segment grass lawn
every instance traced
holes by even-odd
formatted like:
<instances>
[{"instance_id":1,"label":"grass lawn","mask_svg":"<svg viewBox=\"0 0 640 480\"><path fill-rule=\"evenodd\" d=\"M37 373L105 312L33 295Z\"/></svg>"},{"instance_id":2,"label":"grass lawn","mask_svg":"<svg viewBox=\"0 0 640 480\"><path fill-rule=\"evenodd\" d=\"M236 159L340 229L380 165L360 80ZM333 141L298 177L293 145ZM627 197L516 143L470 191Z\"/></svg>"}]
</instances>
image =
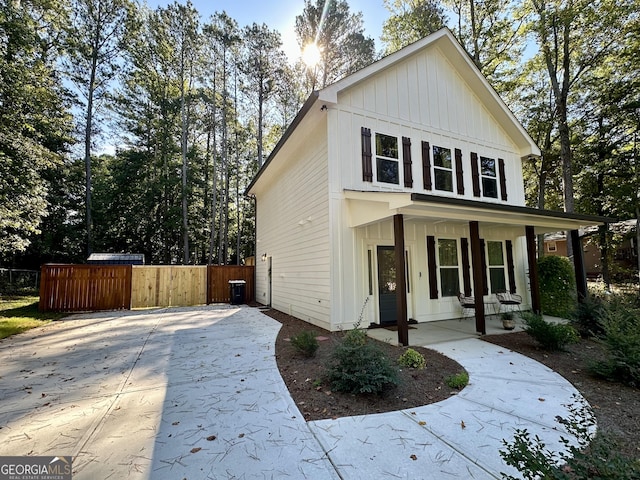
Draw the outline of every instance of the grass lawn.
<instances>
[{"instance_id":1,"label":"grass lawn","mask_svg":"<svg viewBox=\"0 0 640 480\"><path fill-rule=\"evenodd\" d=\"M65 314L55 313L42 313L38 311L39 296L9 296L0 298L0 339L34 328L42 326L52 321L63 317Z\"/></svg>"}]
</instances>

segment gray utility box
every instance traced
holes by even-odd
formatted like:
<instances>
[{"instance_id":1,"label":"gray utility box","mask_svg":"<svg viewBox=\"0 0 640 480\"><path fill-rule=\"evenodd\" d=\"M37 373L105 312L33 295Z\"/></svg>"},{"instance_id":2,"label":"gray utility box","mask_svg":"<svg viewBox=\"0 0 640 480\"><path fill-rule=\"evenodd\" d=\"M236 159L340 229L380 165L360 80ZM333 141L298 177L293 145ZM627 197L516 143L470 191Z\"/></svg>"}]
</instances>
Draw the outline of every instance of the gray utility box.
<instances>
[{"instance_id":1,"label":"gray utility box","mask_svg":"<svg viewBox=\"0 0 640 480\"><path fill-rule=\"evenodd\" d=\"M246 280L229 280L230 290L230 304L235 305L239 305L245 303L245 296Z\"/></svg>"}]
</instances>

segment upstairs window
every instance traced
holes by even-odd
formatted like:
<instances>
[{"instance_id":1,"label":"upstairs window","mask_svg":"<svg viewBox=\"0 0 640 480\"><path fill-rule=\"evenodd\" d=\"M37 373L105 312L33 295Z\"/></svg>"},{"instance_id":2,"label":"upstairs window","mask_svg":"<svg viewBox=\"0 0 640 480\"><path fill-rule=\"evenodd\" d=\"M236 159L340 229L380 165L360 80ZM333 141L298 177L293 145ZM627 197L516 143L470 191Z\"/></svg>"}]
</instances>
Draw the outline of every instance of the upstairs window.
<instances>
[{"instance_id":1,"label":"upstairs window","mask_svg":"<svg viewBox=\"0 0 640 480\"><path fill-rule=\"evenodd\" d=\"M435 189L443 191L453 192L453 170L451 150L446 148L433 145L433 156L435 184Z\"/></svg>"},{"instance_id":2,"label":"upstairs window","mask_svg":"<svg viewBox=\"0 0 640 480\"><path fill-rule=\"evenodd\" d=\"M459 272L457 245L456 239L438 239L438 253L441 289L443 297L457 296L460 291Z\"/></svg>"},{"instance_id":3,"label":"upstairs window","mask_svg":"<svg viewBox=\"0 0 640 480\"><path fill-rule=\"evenodd\" d=\"M496 168L496 163L495 159L480 156L481 167L482 191L484 197L498 198L498 192Z\"/></svg>"},{"instance_id":4,"label":"upstairs window","mask_svg":"<svg viewBox=\"0 0 640 480\"><path fill-rule=\"evenodd\" d=\"M378 182L396 184L400 185L399 164L399 156L398 141L397 137L376 133L375 143L376 145L376 177Z\"/></svg>"}]
</instances>

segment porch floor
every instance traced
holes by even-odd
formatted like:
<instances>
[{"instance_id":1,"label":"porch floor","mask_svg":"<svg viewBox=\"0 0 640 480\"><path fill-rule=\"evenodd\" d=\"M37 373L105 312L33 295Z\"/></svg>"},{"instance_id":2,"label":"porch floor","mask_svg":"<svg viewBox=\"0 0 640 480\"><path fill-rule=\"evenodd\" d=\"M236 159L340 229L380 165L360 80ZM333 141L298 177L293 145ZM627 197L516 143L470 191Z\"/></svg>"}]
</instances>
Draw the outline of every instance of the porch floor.
<instances>
[{"instance_id":1,"label":"porch floor","mask_svg":"<svg viewBox=\"0 0 640 480\"><path fill-rule=\"evenodd\" d=\"M426 322L410 325L409 334L409 346L426 346L439 343L470 338L478 338L483 337L475 331L475 318L470 316L465 318ZM485 319L486 331L488 335L497 334L503 334L524 331L524 324L520 318L516 318L516 325L514 330L505 330L502 326L502 320L496 315L487 315ZM367 329L367 335L372 338L389 343L398 344L398 333L384 328ZM549 316L544 316L545 320L557 323L564 322L565 320Z\"/></svg>"}]
</instances>

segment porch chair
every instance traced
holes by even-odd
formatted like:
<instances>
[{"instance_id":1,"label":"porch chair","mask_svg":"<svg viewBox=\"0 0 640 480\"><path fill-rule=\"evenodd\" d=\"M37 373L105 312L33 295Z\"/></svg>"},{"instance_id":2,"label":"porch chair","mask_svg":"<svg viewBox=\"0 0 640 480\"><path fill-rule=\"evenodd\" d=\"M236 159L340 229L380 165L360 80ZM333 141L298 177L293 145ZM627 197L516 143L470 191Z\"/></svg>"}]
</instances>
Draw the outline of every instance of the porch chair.
<instances>
[{"instance_id":1,"label":"porch chair","mask_svg":"<svg viewBox=\"0 0 640 480\"><path fill-rule=\"evenodd\" d=\"M520 306L522 302L522 298L520 295L512 293L508 291L500 291L495 294L497 299L499 303L499 314L503 311L520 311Z\"/></svg>"},{"instance_id":2,"label":"porch chair","mask_svg":"<svg viewBox=\"0 0 640 480\"><path fill-rule=\"evenodd\" d=\"M466 296L461 291L457 296L459 301L462 312L462 319L475 317L475 298L472 296Z\"/></svg>"}]
</instances>

